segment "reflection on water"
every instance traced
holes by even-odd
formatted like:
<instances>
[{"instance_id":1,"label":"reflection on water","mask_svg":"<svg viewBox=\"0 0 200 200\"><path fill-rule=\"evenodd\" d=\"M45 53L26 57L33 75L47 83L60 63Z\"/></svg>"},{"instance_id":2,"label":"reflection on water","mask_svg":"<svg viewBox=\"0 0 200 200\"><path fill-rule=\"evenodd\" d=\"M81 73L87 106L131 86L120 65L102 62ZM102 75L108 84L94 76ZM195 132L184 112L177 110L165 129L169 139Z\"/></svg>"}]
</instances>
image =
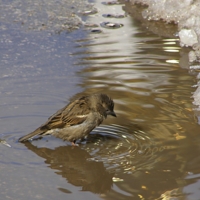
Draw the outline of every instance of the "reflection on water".
<instances>
[{"instance_id":1,"label":"reflection on water","mask_svg":"<svg viewBox=\"0 0 200 200\"><path fill-rule=\"evenodd\" d=\"M180 180L180 177L184 178L186 171L183 169L186 162L182 147L188 149L187 157L194 152L190 146L184 147L193 138L197 136L197 132L199 128L193 115L192 102L190 98L192 90L193 78L188 74L186 70L180 68L179 64L180 54L180 49L176 39L164 38L156 36L140 27L134 26L137 24L129 17L119 19L113 18L112 23L122 23L124 26L119 29L112 30L104 29L102 33L95 36L91 34L88 41L88 38L79 42L75 55L80 53L84 56L77 65L85 65L86 67L77 74L85 79L81 85L85 89L84 93L103 92L108 93L114 100L116 104L115 108L118 118L105 121L106 124L113 124L111 125L105 125L96 130L101 135L108 132L107 137L112 137L116 140L108 140L88 146L87 149L93 157L92 160L102 161L107 169L115 172L115 177L122 181L115 183L111 192L104 198L124 199L128 199L128 196L133 196L137 199L153 199L157 198L166 191L168 191L188 185L184 180ZM113 12L110 14L123 14L121 8L115 5L113 10L99 3L98 7L106 13ZM105 21L104 18L89 18L91 23Z\"/></svg>"},{"instance_id":2,"label":"reflection on water","mask_svg":"<svg viewBox=\"0 0 200 200\"><path fill-rule=\"evenodd\" d=\"M56 171L56 173L66 179L70 183L76 186L81 186L82 191L90 191L96 193L104 193L111 189L112 184L112 180L113 174L109 173L105 168L102 162L88 161L92 156L83 149L69 146L61 146L54 149L44 148L38 148L30 143L26 141L25 145L27 148L35 153L39 156L45 159L45 163L52 169ZM58 188L60 191L70 193L64 188Z\"/></svg>"}]
</instances>

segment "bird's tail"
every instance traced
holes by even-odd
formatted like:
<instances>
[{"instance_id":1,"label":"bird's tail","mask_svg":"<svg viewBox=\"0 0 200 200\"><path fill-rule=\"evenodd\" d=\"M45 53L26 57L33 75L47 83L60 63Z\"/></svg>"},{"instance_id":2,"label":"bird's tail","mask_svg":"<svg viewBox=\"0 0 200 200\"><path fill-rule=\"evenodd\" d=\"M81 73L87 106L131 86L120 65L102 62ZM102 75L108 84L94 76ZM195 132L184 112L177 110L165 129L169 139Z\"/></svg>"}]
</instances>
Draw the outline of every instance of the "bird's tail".
<instances>
[{"instance_id":1,"label":"bird's tail","mask_svg":"<svg viewBox=\"0 0 200 200\"><path fill-rule=\"evenodd\" d=\"M42 130L40 129L42 128L39 128L34 131L18 139L20 140L17 141L22 142L24 142L31 138L35 136L40 135L45 132Z\"/></svg>"}]
</instances>

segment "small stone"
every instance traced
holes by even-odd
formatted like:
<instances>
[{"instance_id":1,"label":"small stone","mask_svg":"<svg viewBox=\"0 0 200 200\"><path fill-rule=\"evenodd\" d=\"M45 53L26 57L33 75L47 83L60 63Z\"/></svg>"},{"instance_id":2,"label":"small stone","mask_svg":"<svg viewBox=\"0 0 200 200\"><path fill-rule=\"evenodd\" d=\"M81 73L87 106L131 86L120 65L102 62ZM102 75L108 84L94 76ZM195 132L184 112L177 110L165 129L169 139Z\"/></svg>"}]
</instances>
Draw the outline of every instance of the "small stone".
<instances>
[{"instance_id":1,"label":"small stone","mask_svg":"<svg viewBox=\"0 0 200 200\"><path fill-rule=\"evenodd\" d=\"M105 28L114 29L120 28L123 27L123 24L110 22L102 22L100 25Z\"/></svg>"},{"instance_id":2,"label":"small stone","mask_svg":"<svg viewBox=\"0 0 200 200\"><path fill-rule=\"evenodd\" d=\"M116 1L111 1L107 2L102 2L102 4L107 5L117 5L122 4L120 2Z\"/></svg>"},{"instance_id":3,"label":"small stone","mask_svg":"<svg viewBox=\"0 0 200 200\"><path fill-rule=\"evenodd\" d=\"M98 13L97 9L92 9L94 10L90 10L82 12L82 15L92 15Z\"/></svg>"},{"instance_id":4,"label":"small stone","mask_svg":"<svg viewBox=\"0 0 200 200\"><path fill-rule=\"evenodd\" d=\"M193 49L195 50L195 55L196 53L197 58L200 58L200 44L198 43L197 43L193 45Z\"/></svg>"},{"instance_id":5,"label":"small stone","mask_svg":"<svg viewBox=\"0 0 200 200\"><path fill-rule=\"evenodd\" d=\"M98 27L98 25L96 24L89 23L85 23L84 26L87 27Z\"/></svg>"},{"instance_id":6,"label":"small stone","mask_svg":"<svg viewBox=\"0 0 200 200\"><path fill-rule=\"evenodd\" d=\"M92 28L91 33L101 33L103 31L99 29L93 29Z\"/></svg>"},{"instance_id":7,"label":"small stone","mask_svg":"<svg viewBox=\"0 0 200 200\"><path fill-rule=\"evenodd\" d=\"M200 43L196 43L192 46L195 51L200 51Z\"/></svg>"},{"instance_id":8,"label":"small stone","mask_svg":"<svg viewBox=\"0 0 200 200\"><path fill-rule=\"evenodd\" d=\"M106 18L124 18L125 16L126 15L118 14L114 15L116 14L103 14L102 16Z\"/></svg>"}]
</instances>

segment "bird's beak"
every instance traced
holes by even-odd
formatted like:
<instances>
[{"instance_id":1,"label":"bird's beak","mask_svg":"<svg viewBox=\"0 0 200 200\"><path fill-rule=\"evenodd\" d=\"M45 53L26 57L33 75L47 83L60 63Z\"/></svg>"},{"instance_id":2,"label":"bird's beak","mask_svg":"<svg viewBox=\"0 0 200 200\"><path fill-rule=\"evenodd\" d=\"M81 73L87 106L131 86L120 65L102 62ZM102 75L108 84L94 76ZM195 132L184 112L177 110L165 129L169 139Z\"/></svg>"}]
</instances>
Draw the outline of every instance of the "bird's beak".
<instances>
[{"instance_id":1,"label":"bird's beak","mask_svg":"<svg viewBox=\"0 0 200 200\"><path fill-rule=\"evenodd\" d=\"M115 117L117 117L114 111L107 111L107 113L106 111L107 115L111 115Z\"/></svg>"}]
</instances>

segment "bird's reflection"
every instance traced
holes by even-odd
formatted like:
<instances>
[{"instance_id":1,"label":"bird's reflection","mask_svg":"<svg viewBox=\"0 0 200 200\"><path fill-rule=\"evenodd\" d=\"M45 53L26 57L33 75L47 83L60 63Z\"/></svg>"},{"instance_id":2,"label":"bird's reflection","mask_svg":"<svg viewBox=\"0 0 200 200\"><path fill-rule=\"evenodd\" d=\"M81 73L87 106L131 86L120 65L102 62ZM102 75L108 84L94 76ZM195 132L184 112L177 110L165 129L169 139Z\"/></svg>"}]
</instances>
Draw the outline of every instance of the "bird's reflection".
<instances>
[{"instance_id":1,"label":"bird's reflection","mask_svg":"<svg viewBox=\"0 0 200 200\"><path fill-rule=\"evenodd\" d=\"M45 163L49 165L50 168L56 170L55 174L56 173L67 179L67 181L75 186L83 187L82 188L83 191L90 191L96 193L104 193L112 188L112 179L114 174L108 172L105 168L103 162L92 161L92 156L87 152L85 150L78 147L65 146L61 146L54 149L44 148L39 148L35 146L29 142L24 142L25 146L30 150L37 154L39 156L45 159Z\"/></svg>"}]
</instances>

